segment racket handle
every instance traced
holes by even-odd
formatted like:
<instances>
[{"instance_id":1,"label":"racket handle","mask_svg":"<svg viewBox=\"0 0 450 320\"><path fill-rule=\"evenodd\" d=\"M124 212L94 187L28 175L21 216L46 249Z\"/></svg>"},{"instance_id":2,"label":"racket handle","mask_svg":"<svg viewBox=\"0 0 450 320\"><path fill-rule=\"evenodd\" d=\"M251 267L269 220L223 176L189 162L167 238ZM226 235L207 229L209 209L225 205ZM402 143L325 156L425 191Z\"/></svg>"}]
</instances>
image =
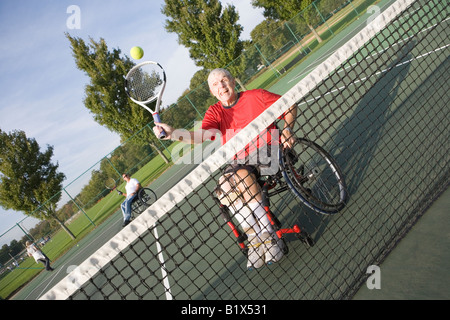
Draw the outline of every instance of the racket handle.
<instances>
[{"instance_id":1,"label":"racket handle","mask_svg":"<svg viewBox=\"0 0 450 320\"><path fill-rule=\"evenodd\" d=\"M158 128L161 128L161 132L158 137L159 139L163 139L166 138L167 135L165 131L160 127ZM153 115L154 121L160 123L161 121L158 113L153 113Z\"/></svg>"}]
</instances>

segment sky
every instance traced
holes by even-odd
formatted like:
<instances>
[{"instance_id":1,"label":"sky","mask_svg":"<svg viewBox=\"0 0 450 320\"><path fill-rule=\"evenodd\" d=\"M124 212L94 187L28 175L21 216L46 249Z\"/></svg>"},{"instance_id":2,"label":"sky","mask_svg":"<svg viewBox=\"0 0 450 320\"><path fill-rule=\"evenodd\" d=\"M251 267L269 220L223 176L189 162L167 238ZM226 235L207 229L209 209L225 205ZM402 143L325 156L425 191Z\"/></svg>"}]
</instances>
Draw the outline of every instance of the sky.
<instances>
[{"instance_id":1,"label":"sky","mask_svg":"<svg viewBox=\"0 0 450 320\"><path fill-rule=\"evenodd\" d=\"M0 0L0 127L2 131L24 130L28 138L35 138L43 152L49 145L55 147L52 162L59 164L59 171L66 175L64 187L121 144L119 136L98 124L83 104L85 85L89 83L89 78L77 68L65 32L88 41L90 36L97 41L101 38L105 39L109 49L119 48L123 55L130 56L129 51L135 45L144 49L144 59L158 61L165 69L168 81L164 95L164 106L173 103L189 86L190 79L199 68L194 65L186 48L178 44L177 35L166 31L164 25L166 17L161 13L164 0L88 0L53 1L49 0ZM223 5L234 4L240 16L239 22L244 28L241 39L250 39L250 31L263 20L262 11L251 7L251 0L221 0ZM22 213L0 208L0 236L20 222L20 226L29 230L38 220L28 218L21 222L26 217ZM0 245L11 242L8 238L12 232L8 232L4 237L0 237Z\"/></svg>"}]
</instances>

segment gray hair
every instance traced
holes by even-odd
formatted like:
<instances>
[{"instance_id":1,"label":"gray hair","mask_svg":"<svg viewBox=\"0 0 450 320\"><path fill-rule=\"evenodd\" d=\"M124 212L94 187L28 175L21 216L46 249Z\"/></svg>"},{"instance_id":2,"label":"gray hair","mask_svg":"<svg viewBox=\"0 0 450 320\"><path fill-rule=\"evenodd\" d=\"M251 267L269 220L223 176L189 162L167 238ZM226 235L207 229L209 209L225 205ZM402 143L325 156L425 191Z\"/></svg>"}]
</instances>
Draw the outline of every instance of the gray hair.
<instances>
[{"instance_id":1,"label":"gray hair","mask_svg":"<svg viewBox=\"0 0 450 320\"><path fill-rule=\"evenodd\" d=\"M209 73L208 80L208 84L209 84L212 77L214 75L218 73L221 73L225 75L228 79L233 80L234 80L234 78L230 72L226 69L222 68L217 68L213 70Z\"/></svg>"}]
</instances>

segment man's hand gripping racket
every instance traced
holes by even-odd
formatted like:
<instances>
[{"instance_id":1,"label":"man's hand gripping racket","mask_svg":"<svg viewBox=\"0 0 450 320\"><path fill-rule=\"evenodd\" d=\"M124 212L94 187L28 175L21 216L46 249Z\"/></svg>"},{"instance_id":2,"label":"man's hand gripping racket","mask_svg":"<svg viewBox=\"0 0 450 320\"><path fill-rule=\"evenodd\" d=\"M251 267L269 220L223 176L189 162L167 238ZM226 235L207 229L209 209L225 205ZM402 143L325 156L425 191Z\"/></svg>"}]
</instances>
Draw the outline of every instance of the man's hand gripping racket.
<instances>
[{"instance_id":1,"label":"man's hand gripping racket","mask_svg":"<svg viewBox=\"0 0 450 320\"><path fill-rule=\"evenodd\" d=\"M155 123L160 123L159 110L160 110L161 100L166 84L166 75L164 70L159 63L151 61L145 61L133 67L128 73L125 78L125 86L126 92L132 101L143 107L151 113ZM167 136L166 132L162 129L158 137L159 139L163 139ZM155 110L152 110L149 106L149 104L155 101L156 100Z\"/></svg>"}]
</instances>

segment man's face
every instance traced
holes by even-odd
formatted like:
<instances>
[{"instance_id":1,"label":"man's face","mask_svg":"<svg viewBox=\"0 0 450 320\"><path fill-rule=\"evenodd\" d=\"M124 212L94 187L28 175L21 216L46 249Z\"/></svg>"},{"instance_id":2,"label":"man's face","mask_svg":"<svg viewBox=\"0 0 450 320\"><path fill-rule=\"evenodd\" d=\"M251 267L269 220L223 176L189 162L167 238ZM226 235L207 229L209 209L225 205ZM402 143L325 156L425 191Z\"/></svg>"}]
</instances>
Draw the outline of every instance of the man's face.
<instances>
[{"instance_id":1,"label":"man's face","mask_svg":"<svg viewBox=\"0 0 450 320\"><path fill-rule=\"evenodd\" d=\"M228 78L224 73L220 72L219 73L213 74L209 80L209 85L211 93L220 101L226 106L227 106L234 102L236 98L235 89L235 81Z\"/></svg>"}]
</instances>

